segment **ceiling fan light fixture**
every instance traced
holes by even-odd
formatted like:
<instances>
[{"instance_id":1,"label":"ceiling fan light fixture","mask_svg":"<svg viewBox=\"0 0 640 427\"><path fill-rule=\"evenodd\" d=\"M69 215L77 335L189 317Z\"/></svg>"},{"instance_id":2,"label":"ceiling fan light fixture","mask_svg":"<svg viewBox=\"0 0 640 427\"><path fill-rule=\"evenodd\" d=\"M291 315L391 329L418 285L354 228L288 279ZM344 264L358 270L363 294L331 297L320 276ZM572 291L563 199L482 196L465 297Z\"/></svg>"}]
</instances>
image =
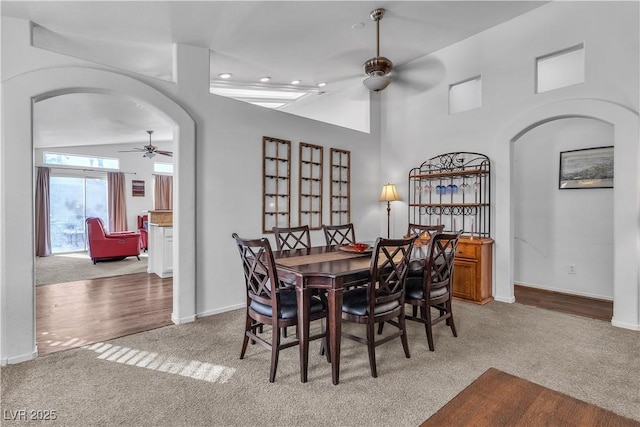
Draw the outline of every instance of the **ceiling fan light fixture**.
<instances>
[{"instance_id":1,"label":"ceiling fan light fixture","mask_svg":"<svg viewBox=\"0 0 640 427\"><path fill-rule=\"evenodd\" d=\"M157 154L154 152L145 152L143 155L143 157L146 157L150 159L154 157Z\"/></svg>"},{"instance_id":2,"label":"ceiling fan light fixture","mask_svg":"<svg viewBox=\"0 0 640 427\"><path fill-rule=\"evenodd\" d=\"M363 81L363 84L370 90L377 92L383 90L391 83L391 79L388 77L380 75L373 75Z\"/></svg>"}]
</instances>

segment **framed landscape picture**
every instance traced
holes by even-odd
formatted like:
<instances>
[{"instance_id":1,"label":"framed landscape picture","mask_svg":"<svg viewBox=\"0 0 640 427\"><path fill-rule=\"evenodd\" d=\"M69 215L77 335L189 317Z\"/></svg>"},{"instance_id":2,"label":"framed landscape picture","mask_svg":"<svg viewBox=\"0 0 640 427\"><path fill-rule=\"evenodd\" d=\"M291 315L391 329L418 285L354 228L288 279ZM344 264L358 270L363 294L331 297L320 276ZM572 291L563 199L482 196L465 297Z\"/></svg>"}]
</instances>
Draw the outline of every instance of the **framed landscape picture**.
<instances>
[{"instance_id":1,"label":"framed landscape picture","mask_svg":"<svg viewBox=\"0 0 640 427\"><path fill-rule=\"evenodd\" d=\"M614 146L592 148L560 152L559 189L611 188L613 187L614 167Z\"/></svg>"}]
</instances>

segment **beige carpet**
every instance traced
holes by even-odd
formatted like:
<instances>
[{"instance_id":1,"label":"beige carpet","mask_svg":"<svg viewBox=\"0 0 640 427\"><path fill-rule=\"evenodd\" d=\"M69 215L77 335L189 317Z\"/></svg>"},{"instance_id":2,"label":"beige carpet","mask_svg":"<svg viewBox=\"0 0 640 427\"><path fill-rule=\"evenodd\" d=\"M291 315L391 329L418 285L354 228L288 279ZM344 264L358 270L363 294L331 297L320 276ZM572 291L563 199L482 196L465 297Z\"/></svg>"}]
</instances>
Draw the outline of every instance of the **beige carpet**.
<instances>
[{"instance_id":1,"label":"beige carpet","mask_svg":"<svg viewBox=\"0 0 640 427\"><path fill-rule=\"evenodd\" d=\"M145 272L147 271L147 253L141 254L139 262L135 257L128 257L123 260L99 262L94 265L86 253L75 253L73 254L57 255L46 257L36 257L36 285L59 283L63 283L88 279L117 276L122 275Z\"/></svg>"},{"instance_id":2,"label":"beige carpet","mask_svg":"<svg viewBox=\"0 0 640 427\"><path fill-rule=\"evenodd\" d=\"M454 301L457 339L443 323L434 327L436 352L429 352L423 325L409 321L408 330L411 359L405 358L399 339L377 347L378 379L370 377L366 346L343 339L340 385L332 386L330 365L318 353L319 341L311 343L309 383L300 383L297 347L282 350L275 384L268 383L269 351L260 345L249 346L245 360L239 359L245 312L239 310L203 318L191 323L170 326L113 340L87 348L70 350L42 357L37 360L1 368L1 413L19 410L55 410L57 419L43 424L76 426L418 426L488 369L492 367L636 420L640 420L640 368L640 332L612 327L609 323L517 304L491 302L484 306ZM27 425L24 421L3 421L2 426ZM362 332L361 325L350 325L348 330Z\"/></svg>"}]
</instances>

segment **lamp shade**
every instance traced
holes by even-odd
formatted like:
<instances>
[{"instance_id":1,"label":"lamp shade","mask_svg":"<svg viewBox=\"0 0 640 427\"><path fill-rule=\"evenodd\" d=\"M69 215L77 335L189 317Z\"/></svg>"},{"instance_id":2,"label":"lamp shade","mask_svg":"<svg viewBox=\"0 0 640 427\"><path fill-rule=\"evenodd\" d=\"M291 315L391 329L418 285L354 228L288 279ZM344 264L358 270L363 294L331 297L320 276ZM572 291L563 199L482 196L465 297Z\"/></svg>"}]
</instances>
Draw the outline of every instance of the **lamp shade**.
<instances>
[{"instance_id":1,"label":"lamp shade","mask_svg":"<svg viewBox=\"0 0 640 427\"><path fill-rule=\"evenodd\" d=\"M368 89L377 92L382 90L386 88L390 83L391 79L385 76L380 76L374 75L364 80L363 83Z\"/></svg>"},{"instance_id":2,"label":"lamp shade","mask_svg":"<svg viewBox=\"0 0 640 427\"><path fill-rule=\"evenodd\" d=\"M395 184L387 184L383 186L382 193L381 193L379 201L387 201L387 202L400 200L396 189Z\"/></svg>"}]
</instances>

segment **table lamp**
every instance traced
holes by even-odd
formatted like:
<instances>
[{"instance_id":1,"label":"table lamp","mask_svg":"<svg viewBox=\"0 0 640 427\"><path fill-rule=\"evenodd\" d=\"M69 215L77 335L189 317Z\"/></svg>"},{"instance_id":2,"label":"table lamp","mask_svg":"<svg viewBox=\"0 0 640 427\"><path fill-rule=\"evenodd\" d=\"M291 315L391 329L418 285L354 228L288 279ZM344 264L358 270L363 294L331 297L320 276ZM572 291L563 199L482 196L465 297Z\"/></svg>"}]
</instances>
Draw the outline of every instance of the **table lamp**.
<instances>
[{"instance_id":1,"label":"table lamp","mask_svg":"<svg viewBox=\"0 0 640 427\"><path fill-rule=\"evenodd\" d=\"M396 201L400 200L396 189L395 184L391 184L387 183L387 184L383 186L382 193L381 193L379 201L387 201L387 214L388 218L387 223L387 239L390 235L390 213L391 209L390 204L391 201Z\"/></svg>"}]
</instances>

